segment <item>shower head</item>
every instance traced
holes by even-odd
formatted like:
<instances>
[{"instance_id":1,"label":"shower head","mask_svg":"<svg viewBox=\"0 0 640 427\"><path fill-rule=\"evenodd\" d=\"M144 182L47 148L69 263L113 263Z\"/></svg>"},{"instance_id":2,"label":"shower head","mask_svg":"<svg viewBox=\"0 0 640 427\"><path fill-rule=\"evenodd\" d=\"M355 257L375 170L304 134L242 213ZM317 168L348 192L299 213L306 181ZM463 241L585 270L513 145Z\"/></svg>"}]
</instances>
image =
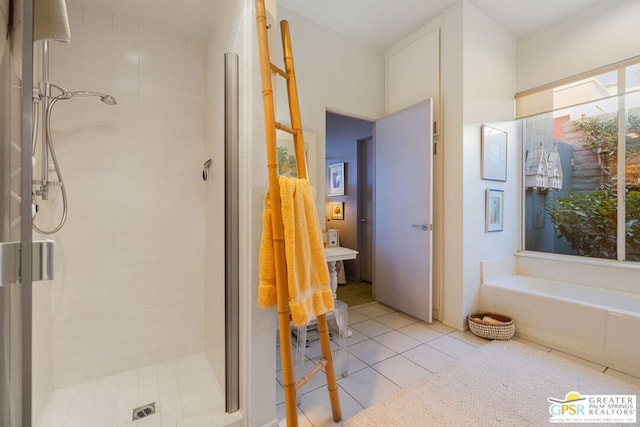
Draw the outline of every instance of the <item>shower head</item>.
<instances>
[{"instance_id":1,"label":"shower head","mask_svg":"<svg viewBox=\"0 0 640 427\"><path fill-rule=\"evenodd\" d=\"M101 97L101 101L106 104L109 105L115 105L117 104L116 100L113 96L106 94Z\"/></svg>"},{"instance_id":2,"label":"shower head","mask_svg":"<svg viewBox=\"0 0 640 427\"><path fill-rule=\"evenodd\" d=\"M102 102L108 105L117 105L116 99L112 96L108 94L98 92L90 91L75 91L73 92L68 92L69 95L68 98L75 96L95 96L99 97Z\"/></svg>"}]
</instances>

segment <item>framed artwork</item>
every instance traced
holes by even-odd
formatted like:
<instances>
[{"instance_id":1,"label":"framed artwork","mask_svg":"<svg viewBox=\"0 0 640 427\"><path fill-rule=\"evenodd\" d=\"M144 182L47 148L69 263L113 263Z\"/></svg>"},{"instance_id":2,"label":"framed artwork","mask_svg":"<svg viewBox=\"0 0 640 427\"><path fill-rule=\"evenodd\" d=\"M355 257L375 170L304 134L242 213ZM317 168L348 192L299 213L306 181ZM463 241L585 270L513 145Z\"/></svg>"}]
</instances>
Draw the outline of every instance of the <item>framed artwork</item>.
<instances>
[{"instance_id":1,"label":"framed artwork","mask_svg":"<svg viewBox=\"0 0 640 427\"><path fill-rule=\"evenodd\" d=\"M486 222L486 232L503 231L504 201L504 191L495 189L486 189L486 210L485 214Z\"/></svg>"},{"instance_id":2,"label":"framed artwork","mask_svg":"<svg viewBox=\"0 0 640 427\"><path fill-rule=\"evenodd\" d=\"M498 181L506 181L507 175L507 133L482 124L482 136L481 140L482 148L482 179Z\"/></svg>"},{"instance_id":3,"label":"framed artwork","mask_svg":"<svg viewBox=\"0 0 640 427\"><path fill-rule=\"evenodd\" d=\"M293 140L292 136L283 132L279 132L277 136L277 150L278 171L279 175L291 176L297 178L297 168ZM317 188L316 176L317 172L316 149L316 136L314 132L303 131L304 148L308 179L314 190ZM317 202L318 198L317 191L314 191L314 198Z\"/></svg>"},{"instance_id":4,"label":"framed artwork","mask_svg":"<svg viewBox=\"0 0 640 427\"><path fill-rule=\"evenodd\" d=\"M331 205L331 218L334 219L339 220L343 220L344 218L344 202L332 202Z\"/></svg>"},{"instance_id":5,"label":"framed artwork","mask_svg":"<svg viewBox=\"0 0 640 427\"><path fill-rule=\"evenodd\" d=\"M329 185L328 196L340 196L344 195L345 181L344 167L344 163L337 163L328 166L329 172Z\"/></svg>"},{"instance_id":6,"label":"framed artwork","mask_svg":"<svg viewBox=\"0 0 640 427\"><path fill-rule=\"evenodd\" d=\"M338 247L339 245L339 231L336 229L328 229L327 232L328 247Z\"/></svg>"}]
</instances>

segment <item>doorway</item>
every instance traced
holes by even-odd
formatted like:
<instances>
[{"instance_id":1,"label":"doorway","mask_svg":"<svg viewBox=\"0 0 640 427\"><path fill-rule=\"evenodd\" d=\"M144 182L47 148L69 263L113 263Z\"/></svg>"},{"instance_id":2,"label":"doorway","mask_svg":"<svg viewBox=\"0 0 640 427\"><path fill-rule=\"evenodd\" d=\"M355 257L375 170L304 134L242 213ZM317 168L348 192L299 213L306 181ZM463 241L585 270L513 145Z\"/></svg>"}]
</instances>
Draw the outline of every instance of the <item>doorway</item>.
<instances>
[{"instance_id":1,"label":"doorway","mask_svg":"<svg viewBox=\"0 0 640 427\"><path fill-rule=\"evenodd\" d=\"M362 144L373 147L373 122L330 112L326 112L326 165L343 163L345 172L344 194L337 196L325 196L326 207L336 202L344 204L342 219L335 218L327 210L326 228L338 230L341 246L357 250L359 254L355 260L345 261L343 267L345 280L339 281L338 298L346 302L351 306L373 301L373 294L371 290L372 273L371 262L366 261L372 252L372 231L370 235L369 244L363 236L365 230L360 219L365 218L370 222L369 229L372 229L372 216L363 215L363 204L362 195L367 192L372 207L373 181L373 158L362 151ZM370 161L369 166L362 163ZM365 179L366 175L370 175L370 179Z\"/></svg>"}]
</instances>

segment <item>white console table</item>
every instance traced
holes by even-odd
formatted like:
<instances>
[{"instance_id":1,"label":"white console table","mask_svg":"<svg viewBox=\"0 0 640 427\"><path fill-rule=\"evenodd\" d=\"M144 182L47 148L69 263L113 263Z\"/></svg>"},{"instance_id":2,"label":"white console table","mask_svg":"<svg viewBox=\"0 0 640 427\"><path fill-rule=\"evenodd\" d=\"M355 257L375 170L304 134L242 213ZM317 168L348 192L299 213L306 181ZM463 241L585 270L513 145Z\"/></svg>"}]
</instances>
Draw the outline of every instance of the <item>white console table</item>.
<instances>
[{"instance_id":1,"label":"white console table","mask_svg":"<svg viewBox=\"0 0 640 427\"><path fill-rule=\"evenodd\" d=\"M337 246L339 247L331 247L325 248L325 255L329 270L330 276L330 285L333 292L334 300L338 294L336 293L338 284L337 281L337 277L336 262L346 260L355 259L358 254L358 251L351 249L343 247Z\"/></svg>"}]
</instances>

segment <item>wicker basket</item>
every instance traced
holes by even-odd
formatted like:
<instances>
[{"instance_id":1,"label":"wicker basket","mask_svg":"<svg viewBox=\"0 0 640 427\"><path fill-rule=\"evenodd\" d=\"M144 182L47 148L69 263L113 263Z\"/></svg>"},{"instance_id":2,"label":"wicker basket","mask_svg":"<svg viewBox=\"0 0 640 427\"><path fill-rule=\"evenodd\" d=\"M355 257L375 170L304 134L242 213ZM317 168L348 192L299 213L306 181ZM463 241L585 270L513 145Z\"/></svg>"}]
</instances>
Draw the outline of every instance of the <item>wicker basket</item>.
<instances>
[{"instance_id":1,"label":"wicker basket","mask_svg":"<svg viewBox=\"0 0 640 427\"><path fill-rule=\"evenodd\" d=\"M492 313L476 313L468 316L469 328L474 334L483 338L501 340L508 340L513 337L515 330L515 325L513 320L509 317L504 315ZM499 322L497 323L487 322L482 320L485 316L489 316Z\"/></svg>"}]
</instances>

